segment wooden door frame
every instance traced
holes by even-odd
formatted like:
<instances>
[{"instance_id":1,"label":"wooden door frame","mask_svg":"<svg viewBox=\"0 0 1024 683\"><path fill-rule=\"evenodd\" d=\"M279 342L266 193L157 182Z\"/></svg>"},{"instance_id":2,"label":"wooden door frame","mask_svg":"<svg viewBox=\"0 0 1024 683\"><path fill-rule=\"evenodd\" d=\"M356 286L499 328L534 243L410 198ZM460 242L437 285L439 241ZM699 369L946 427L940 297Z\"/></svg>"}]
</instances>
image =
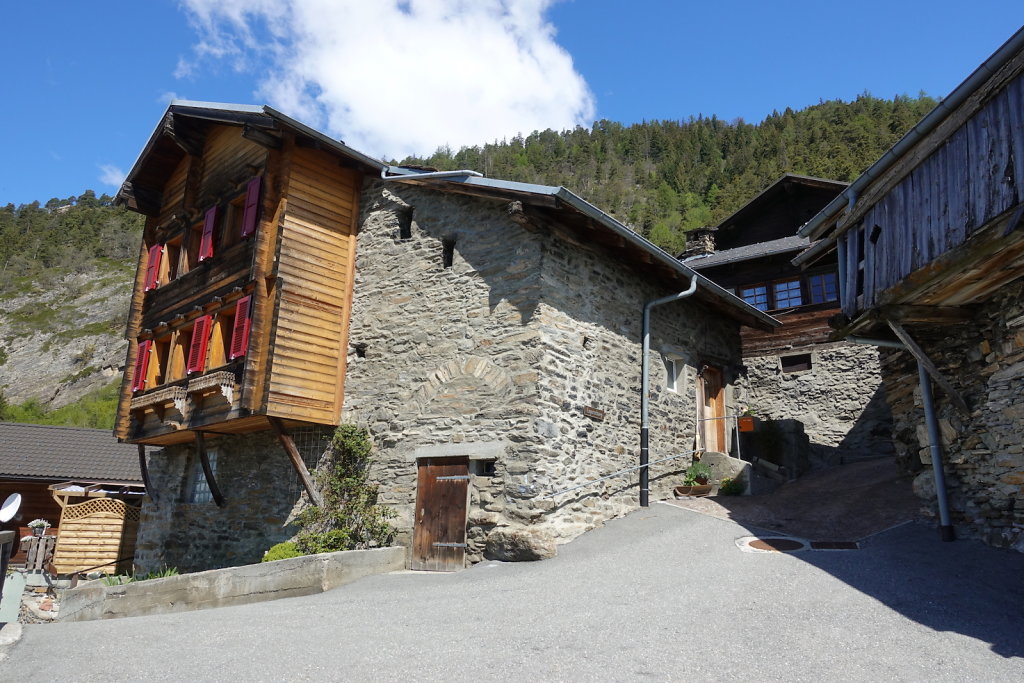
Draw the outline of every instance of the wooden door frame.
<instances>
[{"instance_id":1,"label":"wooden door frame","mask_svg":"<svg viewBox=\"0 0 1024 683\"><path fill-rule=\"evenodd\" d=\"M698 376L698 433L700 437L700 447L706 450L726 453L728 449L726 419L707 420L714 417L724 418L726 414L726 406L725 393L726 388L725 375L725 368L710 361L702 361ZM718 391L710 406L707 399L705 373L710 371L718 376ZM716 449L710 448L709 429L714 431Z\"/></svg>"}]
</instances>

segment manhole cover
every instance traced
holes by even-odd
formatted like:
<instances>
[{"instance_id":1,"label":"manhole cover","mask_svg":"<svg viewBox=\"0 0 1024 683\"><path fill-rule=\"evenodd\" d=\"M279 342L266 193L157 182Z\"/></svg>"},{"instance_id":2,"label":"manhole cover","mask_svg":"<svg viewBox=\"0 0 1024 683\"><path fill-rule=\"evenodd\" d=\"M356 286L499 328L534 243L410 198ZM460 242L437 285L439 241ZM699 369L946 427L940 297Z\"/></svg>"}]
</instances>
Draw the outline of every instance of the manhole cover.
<instances>
[{"instance_id":1,"label":"manhole cover","mask_svg":"<svg viewBox=\"0 0 1024 683\"><path fill-rule=\"evenodd\" d=\"M737 544L740 549L749 552L793 552L807 549L806 543L798 539L779 537L744 537L737 540Z\"/></svg>"}]
</instances>

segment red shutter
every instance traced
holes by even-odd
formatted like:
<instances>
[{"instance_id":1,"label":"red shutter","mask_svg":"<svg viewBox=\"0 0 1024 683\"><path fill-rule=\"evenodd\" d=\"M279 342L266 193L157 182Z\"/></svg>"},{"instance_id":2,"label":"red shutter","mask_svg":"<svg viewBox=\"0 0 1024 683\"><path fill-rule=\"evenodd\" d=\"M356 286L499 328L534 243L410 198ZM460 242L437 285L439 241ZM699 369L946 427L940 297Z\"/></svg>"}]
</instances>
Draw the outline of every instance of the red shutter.
<instances>
[{"instance_id":1,"label":"red shutter","mask_svg":"<svg viewBox=\"0 0 1024 683\"><path fill-rule=\"evenodd\" d=\"M152 344L152 340L147 340L139 343L132 384L132 392L144 390L145 389L150 351Z\"/></svg>"},{"instance_id":2,"label":"red shutter","mask_svg":"<svg viewBox=\"0 0 1024 683\"><path fill-rule=\"evenodd\" d=\"M255 176L248 183L241 230L241 237L245 238L250 236L255 233L257 226L262 178L261 176Z\"/></svg>"},{"instance_id":3,"label":"red shutter","mask_svg":"<svg viewBox=\"0 0 1024 683\"><path fill-rule=\"evenodd\" d=\"M158 244L153 246L149 249L144 291L149 291L158 287L159 272L161 257L164 248L163 245Z\"/></svg>"},{"instance_id":4,"label":"red shutter","mask_svg":"<svg viewBox=\"0 0 1024 683\"><path fill-rule=\"evenodd\" d=\"M213 316L207 315L201 317L196 320L193 328L191 342L189 350L187 368L187 373L203 372L205 369L205 364L207 351L209 332Z\"/></svg>"},{"instance_id":5,"label":"red shutter","mask_svg":"<svg viewBox=\"0 0 1024 683\"><path fill-rule=\"evenodd\" d=\"M207 210L200 244L198 254L198 261L201 262L214 256L214 235L218 217L218 206L214 206Z\"/></svg>"},{"instance_id":6,"label":"red shutter","mask_svg":"<svg viewBox=\"0 0 1024 683\"><path fill-rule=\"evenodd\" d=\"M229 361L246 355L250 325L250 315L251 295L242 298L237 302L230 346Z\"/></svg>"}]
</instances>

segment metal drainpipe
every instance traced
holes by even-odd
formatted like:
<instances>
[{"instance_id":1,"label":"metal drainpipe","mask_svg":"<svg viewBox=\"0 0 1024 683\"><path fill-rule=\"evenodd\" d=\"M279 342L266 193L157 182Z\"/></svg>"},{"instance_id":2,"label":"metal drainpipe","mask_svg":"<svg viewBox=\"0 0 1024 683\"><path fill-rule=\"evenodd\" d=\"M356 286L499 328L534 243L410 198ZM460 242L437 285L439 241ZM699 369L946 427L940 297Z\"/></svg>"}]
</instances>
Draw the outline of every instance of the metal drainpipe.
<instances>
[{"instance_id":1,"label":"metal drainpipe","mask_svg":"<svg viewBox=\"0 0 1024 683\"><path fill-rule=\"evenodd\" d=\"M955 531L951 523L941 449L940 433L931 390L931 380L923 364L917 362L923 407L925 416L940 522L939 529L941 541L949 542L955 540ZM853 336L848 336L846 340L854 343L906 350L906 346L899 342Z\"/></svg>"},{"instance_id":2,"label":"metal drainpipe","mask_svg":"<svg viewBox=\"0 0 1024 683\"><path fill-rule=\"evenodd\" d=\"M641 507L649 507L649 428L648 423L649 399L650 311L654 307L683 299L690 296L696 291L697 283L696 275L692 275L689 288L681 292L651 301L645 304L643 311L642 334L642 365L640 455L640 477L639 482Z\"/></svg>"}]
</instances>

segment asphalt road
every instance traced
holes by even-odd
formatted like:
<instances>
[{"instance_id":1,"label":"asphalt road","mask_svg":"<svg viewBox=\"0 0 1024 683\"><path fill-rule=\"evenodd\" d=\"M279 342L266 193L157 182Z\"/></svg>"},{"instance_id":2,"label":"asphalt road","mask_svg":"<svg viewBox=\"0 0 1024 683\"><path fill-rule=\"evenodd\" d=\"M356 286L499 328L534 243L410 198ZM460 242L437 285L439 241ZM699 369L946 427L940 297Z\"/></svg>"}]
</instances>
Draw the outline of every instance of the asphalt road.
<instances>
[{"instance_id":1,"label":"asphalt road","mask_svg":"<svg viewBox=\"0 0 1024 683\"><path fill-rule=\"evenodd\" d=\"M0 679L7 681L555 680L950 681L1024 681L1024 554L996 550L972 541L940 543L933 528L910 523L871 538L860 551L811 551L789 554L755 554L738 550L735 540L753 532L735 523L658 503L563 546L555 560L526 564L483 563L458 574L397 573L368 578L325 594L193 613L29 627L0 666Z\"/></svg>"}]
</instances>

